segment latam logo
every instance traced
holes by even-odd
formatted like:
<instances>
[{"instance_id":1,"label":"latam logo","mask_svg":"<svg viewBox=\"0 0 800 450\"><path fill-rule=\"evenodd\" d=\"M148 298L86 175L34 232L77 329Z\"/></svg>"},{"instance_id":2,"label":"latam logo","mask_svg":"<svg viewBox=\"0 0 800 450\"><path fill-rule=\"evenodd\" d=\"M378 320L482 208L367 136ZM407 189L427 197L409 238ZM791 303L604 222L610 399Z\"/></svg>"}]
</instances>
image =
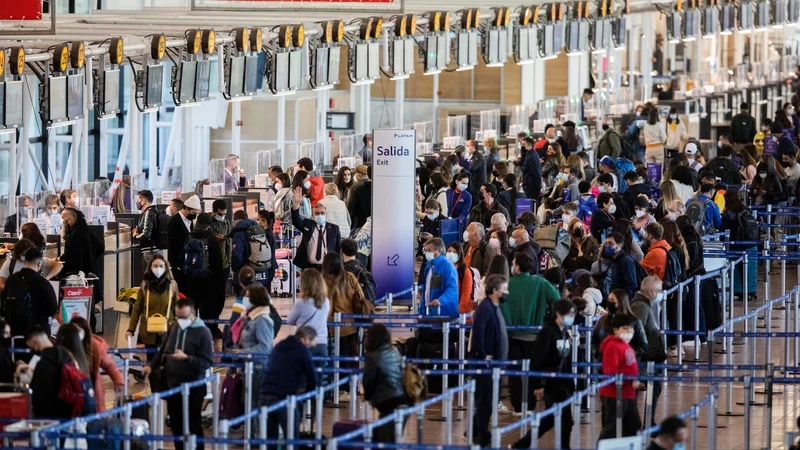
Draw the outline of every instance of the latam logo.
<instances>
[{"instance_id":1,"label":"latam logo","mask_svg":"<svg viewBox=\"0 0 800 450\"><path fill-rule=\"evenodd\" d=\"M395 133L394 136L396 138L410 138L414 137L414 135L410 133L401 134Z\"/></svg>"}]
</instances>

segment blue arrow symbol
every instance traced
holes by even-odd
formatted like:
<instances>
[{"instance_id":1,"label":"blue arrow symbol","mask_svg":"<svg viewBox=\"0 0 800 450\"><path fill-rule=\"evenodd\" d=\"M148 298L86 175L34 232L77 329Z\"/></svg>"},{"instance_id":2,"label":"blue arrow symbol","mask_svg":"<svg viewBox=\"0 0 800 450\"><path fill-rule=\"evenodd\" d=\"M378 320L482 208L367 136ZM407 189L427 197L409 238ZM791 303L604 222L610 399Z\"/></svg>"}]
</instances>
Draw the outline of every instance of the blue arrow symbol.
<instances>
[{"instance_id":1,"label":"blue arrow symbol","mask_svg":"<svg viewBox=\"0 0 800 450\"><path fill-rule=\"evenodd\" d=\"M397 262L399 258L399 255L397 254L394 255L389 257L387 257L387 265L390 266L397 266Z\"/></svg>"}]
</instances>

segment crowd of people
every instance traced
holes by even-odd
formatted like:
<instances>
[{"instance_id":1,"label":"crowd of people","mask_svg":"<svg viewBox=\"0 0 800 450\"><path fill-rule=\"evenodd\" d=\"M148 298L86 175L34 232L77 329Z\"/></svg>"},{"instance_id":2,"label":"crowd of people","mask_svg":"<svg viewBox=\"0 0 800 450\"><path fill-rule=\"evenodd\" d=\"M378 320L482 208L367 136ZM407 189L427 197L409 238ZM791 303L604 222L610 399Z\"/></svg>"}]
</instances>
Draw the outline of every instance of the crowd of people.
<instances>
[{"instance_id":1,"label":"crowd of people","mask_svg":"<svg viewBox=\"0 0 800 450\"><path fill-rule=\"evenodd\" d=\"M660 343L659 308L666 308L669 327L704 331L721 323L714 279L704 281L700 323L694 323L694 295L684 295L684 317L679 317L676 297L660 302L663 290L704 271L702 235L730 229L732 239L750 240L755 229L740 193L747 192L753 205L775 204L795 195L800 171L793 142L782 121L761 124L777 151L757 147L758 135L743 103L730 134L720 136L715 157L706 162L699 142L690 137L674 110L662 121L654 104L638 107L633 121L619 133L606 122L593 165L572 122L547 127L539 140L522 132L517 138L519 158L501 161L496 140L470 141L441 160L438 155L421 161L417 170L418 268L418 313L430 321L465 314L471 324L468 357L477 360L530 359L532 371L572 373L572 325L594 325L591 353L606 375L638 375L638 362L663 362L683 351L670 336L666 353ZM231 213L223 199L213 201L209 212L202 212L201 192L158 209L152 191L138 190L135 206L141 213L132 235L141 248L144 273L126 333L153 351L143 371L154 392L201 379L214 362L214 350L260 355L254 376L253 404L268 406L324 383L316 356L327 356L337 346L342 357L358 355L358 328L341 326L336 343L330 323L336 314L372 314L377 288L369 270L372 193L371 166L340 167L328 184L309 158L302 158L288 171L271 166L266 200L254 218L241 210ZM88 322L79 318L62 325L54 342L49 339L49 322L59 305L46 280L60 273L93 272L103 244L91 233L71 191L62 193L65 252L55 261L43 257L44 239L34 223L23 224L19 241L0 271L4 316L13 336L22 335L37 359L18 368L0 363L0 379L28 376L34 389L34 416L66 419L80 413L56 392L63 367L74 367L102 393L101 368L119 388L123 378L106 353L107 347ZM414 358L442 343L441 334L416 332L412 343L396 347L387 328L375 323L366 332L363 388L366 399L384 416L411 402L404 389L401 351ZM502 404L498 410L519 415L542 401L549 407L570 397L577 385L570 379L532 379L526 390L521 377L509 377L510 411ZM283 321L271 299L279 255L287 253L280 243L296 238L297 246L289 257L301 272L297 300L285 322L297 329L290 337L277 339ZM638 382L625 381L621 406L612 385L599 390L603 408L601 439L614 436L616 414L623 416L623 435L635 435L642 427L637 400ZM474 442L488 446L493 383L490 376L477 376ZM202 434L201 408L206 386L193 388L187 412L178 397L166 404L173 424L187 414L191 433ZM682 442L686 425L669 418L655 442ZM268 418L270 438L287 429L286 410L277 410ZM567 408L561 416L562 448L568 448L574 419ZM453 218L459 226L457 237L443 240L441 222ZM231 318L218 325L231 289L235 295ZM393 442L394 428L375 429L374 440ZM237 160L229 159L231 185L239 186ZM555 426L551 416L539 426L540 437ZM26 310L6 307L27 298L33 299ZM106 407L103 395L96 396L95 411ZM528 448L530 434L513 445ZM662 389L654 383L654 407ZM364 161L372 157L365 137ZM343 385L343 401L354 395ZM529 328L507 331L507 325Z\"/></svg>"}]
</instances>

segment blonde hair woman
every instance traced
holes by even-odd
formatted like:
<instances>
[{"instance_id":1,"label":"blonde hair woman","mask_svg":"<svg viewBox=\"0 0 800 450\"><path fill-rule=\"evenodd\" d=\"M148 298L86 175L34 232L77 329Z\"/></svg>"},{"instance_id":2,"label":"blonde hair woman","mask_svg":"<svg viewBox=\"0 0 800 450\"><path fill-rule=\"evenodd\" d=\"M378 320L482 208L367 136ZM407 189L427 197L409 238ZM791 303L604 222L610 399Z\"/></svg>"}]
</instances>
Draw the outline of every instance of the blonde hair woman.
<instances>
[{"instance_id":1,"label":"blonde hair woman","mask_svg":"<svg viewBox=\"0 0 800 450\"><path fill-rule=\"evenodd\" d=\"M582 182L584 180L588 181L592 180L586 180L586 175L584 170L582 158L576 154L574 154L569 156L566 160L566 165L576 167L579 169L579 178Z\"/></svg>"}]
</instances>

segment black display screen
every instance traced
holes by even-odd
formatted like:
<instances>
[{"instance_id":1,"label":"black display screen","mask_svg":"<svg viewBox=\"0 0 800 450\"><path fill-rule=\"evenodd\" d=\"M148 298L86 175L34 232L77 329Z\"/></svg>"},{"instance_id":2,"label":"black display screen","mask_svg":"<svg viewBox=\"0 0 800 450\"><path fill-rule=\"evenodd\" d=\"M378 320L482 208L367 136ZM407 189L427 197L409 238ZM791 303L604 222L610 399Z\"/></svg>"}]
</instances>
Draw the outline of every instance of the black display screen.
<instances>
[{"instance_id":1,"label":"black display screen","mask_svg":"<svg viewBox=\"0 0 800 450\"><path fill-rule=\"evenodd\" d=\"M182 104L194 101L195 82L195 78L197 66L197 62L193 61L185 61L181 63L181 71L179 101Z\"/></svg>"},{"instance_id":2,"label":"black display screen","mask_svg":"<svg viewBox=\"0 0 800 450\"><path fill-rule=\"evenodd\" d=\"M101 110L103 114L115 114L120 111L119 102L119 90L120 74L118 69L114 70L108 70L104 72L104 89L103 104Z\"/></svg>"},{"instance_id":3,"label":"black display screen","mask_svg":"<svg viewBox=\"0 0 800 450\"><path fill-rule=\"evenodd\" d=\"M147 108L153 108L161 106L163 99L162 95L163 93L163 66L159 65L153 65L147 67L147 88L145 98L145 104Z\"/></svg>"}]
</instances>

